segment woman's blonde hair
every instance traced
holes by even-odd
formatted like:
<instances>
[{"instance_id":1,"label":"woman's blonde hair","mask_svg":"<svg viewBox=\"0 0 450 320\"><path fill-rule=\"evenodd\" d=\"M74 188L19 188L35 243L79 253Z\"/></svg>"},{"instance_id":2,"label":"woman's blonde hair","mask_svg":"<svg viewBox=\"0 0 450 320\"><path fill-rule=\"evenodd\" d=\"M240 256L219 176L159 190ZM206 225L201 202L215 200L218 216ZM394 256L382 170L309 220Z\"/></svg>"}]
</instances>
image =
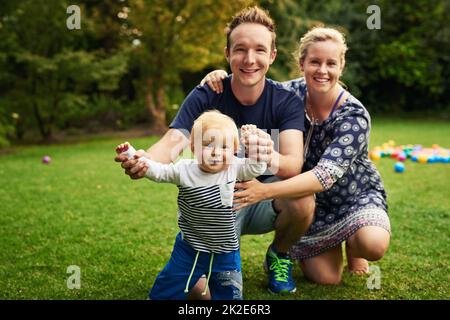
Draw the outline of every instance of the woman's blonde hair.
<instances>
[{"instance_id":1,"label":"woman's blonde hair","mask_svg":"<svg viewBox=\"0 0 450 320\"><path fill-rule=\"evenodd\" d=\"M191 132L191 143L193 147L197 134L201 134L200 141L202 141L204 134L209 130L213 129L217 130L230 132L235 151L239 150L239 136L238 129L233 119L217 110L211 110L203 113L195 120Z\"/></svg>"},{"instance_id":2,"label":"woman's blonde hair","mask_svg":"<svg viewBox=\"0 0 450 320\"><path fill-rule=\"evenodd\" d=\"M340 44L342 48L340 58L342 66L345 64L345 55L348 49L345 38L345 35L340 31L336 29L331 27L318 26L309 30L300 40L299 46L294 55L298 63L302 64L304 61L308 53L308 49L312 44L323 41L330 40L334 41L339 44Z\"/></svg>"}]
</instances>

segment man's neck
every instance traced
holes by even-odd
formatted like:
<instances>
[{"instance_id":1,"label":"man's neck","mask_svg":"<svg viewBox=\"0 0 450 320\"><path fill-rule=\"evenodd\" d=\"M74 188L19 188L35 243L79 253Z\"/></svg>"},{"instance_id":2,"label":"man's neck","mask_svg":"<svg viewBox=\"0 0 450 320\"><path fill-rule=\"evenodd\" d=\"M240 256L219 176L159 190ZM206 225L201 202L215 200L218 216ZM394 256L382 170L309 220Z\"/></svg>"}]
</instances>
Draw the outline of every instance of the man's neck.
<instances>
[{"instance_id":1,"label":"man's neck","mask_svg":"<svg viewBox=\"0 0 450 320\"><path fill-rule=\"evenodd\" d=\"M235 79L231 78L231 88L234 95L239 102L243 105L254 105L258 100L262 94L265 86L265 78L256 85L251 87L245 87L240 85L236 83Z\"/></svg>"}]
</instances>

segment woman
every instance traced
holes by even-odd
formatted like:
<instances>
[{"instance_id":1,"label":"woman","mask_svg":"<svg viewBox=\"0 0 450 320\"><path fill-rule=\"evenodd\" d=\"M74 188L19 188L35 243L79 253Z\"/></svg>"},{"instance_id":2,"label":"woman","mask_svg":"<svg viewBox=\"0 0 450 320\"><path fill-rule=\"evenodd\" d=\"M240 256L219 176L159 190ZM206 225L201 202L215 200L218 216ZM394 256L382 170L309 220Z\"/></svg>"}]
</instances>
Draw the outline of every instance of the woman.
<instances>
[{"instance_id":1,"label":"woman","mask_svg":"<svg viewBox=\"0 0 450 320\"><path fill-rule=\"evenodd\" d=\"M306 131L304 144L305 156L305 163L301 174L289 179L269 184L263 184L255 180L235 185L244 191L235 192L235 202L239 209L263 200L296 197L306 197L316 202L314 220L307 232L290 251L291 257L299 261L300 266L306 277L315 282L323 284L336 284L340 282L343 268L342 242L346 241L346 248L349 272L368 273L368 260L373 261L381 259L388 248L390 237L390 224L387 212L386 195L379 173L368 157L368 151L370 128L370 115L360 102L342 87L339 80L344 69L347 48L343 34L332 28L313 28L302 37L298 51L298 61L303 77L289 81L285 84L295 90L305 103ZM223 71L215 71L204 79L216 92L221 90L221 80L224 76Z\"/></svg>"}]
</instances>

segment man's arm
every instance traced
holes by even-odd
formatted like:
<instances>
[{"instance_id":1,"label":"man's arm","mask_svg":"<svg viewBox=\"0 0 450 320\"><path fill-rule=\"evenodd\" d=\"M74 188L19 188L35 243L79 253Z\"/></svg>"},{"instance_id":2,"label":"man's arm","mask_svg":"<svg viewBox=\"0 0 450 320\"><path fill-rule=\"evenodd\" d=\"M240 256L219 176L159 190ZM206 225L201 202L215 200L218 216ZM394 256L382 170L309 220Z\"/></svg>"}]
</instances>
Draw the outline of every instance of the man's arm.
<instances>
[{"instance_id":1,"label":"man's arm","mask_svg":"<svg viewBox=\"0 0 450 320\"><path fill-rule=\"evenodd\" d=\"M164 164L168 164L175 161L189 143L189 139L178 129L170 128L166 133L160 140L149 148L146 153L146 157L150 159Z\"/></svg>"},{"instance_id":2,"label":"man's arm","mask_svg":"<svg viewBox=\"0 0 450 320\"><path fill-rule=\"evenodd\" d=\"M303 163L303 131L294 129L283 130L279 135L279 152L273 151L272 160L269 169L275 175L283 179L289 178L300 174Z\"/></svg>"},{"instance_id":3,"label":"man's arm","mask_svg":"<svg viewBox=\"0 0 450 320\"><path fill-rule=\"evenodd\" d=\"M144 156L154 161L167 164L176 160L177 158L188 144L189 140L179 129L169 129L163 137L156 143L149 148L147 152L137 151L135 157L139 157ZM145 162L134 159L128 160L125 155L118 155L115 159L116 162L122 162L121 166L125 169L125 173L130 176L131 179L139 179L145 176L148 166Z\"/></svg>"}]
</instances>

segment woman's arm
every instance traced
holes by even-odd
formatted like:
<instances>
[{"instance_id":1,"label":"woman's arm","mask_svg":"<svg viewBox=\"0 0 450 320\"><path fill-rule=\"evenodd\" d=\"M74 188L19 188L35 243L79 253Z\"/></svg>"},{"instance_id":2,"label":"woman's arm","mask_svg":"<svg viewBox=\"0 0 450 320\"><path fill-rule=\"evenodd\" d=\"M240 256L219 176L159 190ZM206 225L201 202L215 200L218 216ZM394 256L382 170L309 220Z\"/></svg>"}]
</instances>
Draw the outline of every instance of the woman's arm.
<instances>
[{"instance_id":1,"label":"woman's arm","mask_svg":"<svg viewBox=\"0 0 450 320\"><path fill-rule=\"evenodd\" d=\"M324 189L313 171L308 171L286 180L265 184L255 180L242 183L237 183L235 187L238 189L243 189L243 191L239 191L234 194L234 202L237 206L233 207L235 211L264 200L271 199L294 198L298 198L310 195L324 191Z\"/></svg>"},{"instance_id":2,"label":"woman's arm","mask_svg":"<svg viewBox=\"0 0 450 320\"><path fill-rule=\"evenodd\" d=\"M218 94L223 92L223 81L228 75L226 71L222 70L218 69L220 70L215 70L209 73L201 80L200 85L204 85L206 83L214 92L218 93Z\"/></svg>"}]
</instances>

